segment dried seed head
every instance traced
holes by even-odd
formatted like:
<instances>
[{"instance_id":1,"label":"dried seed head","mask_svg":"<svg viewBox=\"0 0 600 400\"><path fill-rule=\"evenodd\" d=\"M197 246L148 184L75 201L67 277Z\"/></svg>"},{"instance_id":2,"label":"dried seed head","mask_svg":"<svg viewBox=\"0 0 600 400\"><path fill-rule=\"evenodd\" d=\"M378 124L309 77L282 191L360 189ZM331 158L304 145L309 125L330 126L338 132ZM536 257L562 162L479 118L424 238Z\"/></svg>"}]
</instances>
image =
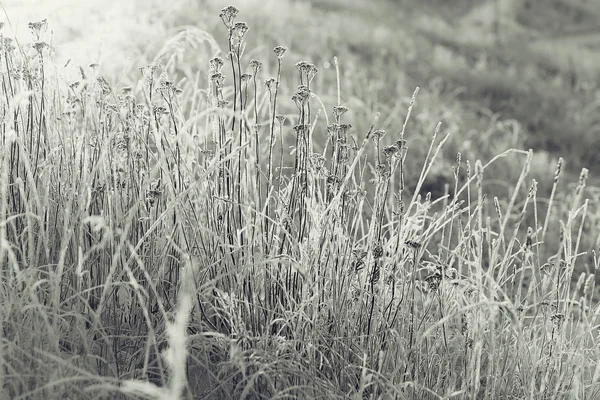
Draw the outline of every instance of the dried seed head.
<instances>
[{"instance_id":1,"label":"dried seed head","mask_svg":"<svg viewBox=\"0 0 600 400\"><path fill-rule=\"evenodd\" d=\"M340 125L336 123L334 123L329 125L328 125L326 129L327 129L327 133L332 137L337 135L339 131L340 127Z\"/></svg>"},{"instance_id":2,"label":"dried seed head","mask_svg":"<svg viewBox=\"0 0 600 400\"><path fill-rule=\"evenodd\" d=\"M2 45L4 50L9 53L13 52L16 48L13 43L13 39L8 37L3 37L2 40Z\"/></svg>"},{"instance_id":3,"label":"dried seed head","mask_svg":"<svg viewBox=\"0 0 600 400\"><path fill-rule=\"evenodd\" d=\"M551 316L551 320L554 325L558 327L561 325L565 317L564 314L560 313L556 313Z\"/></svg>"},{"instance_id":4,"label":"dried seed head","mask_svg":"<svg viewBox=\"0 0 600 400\"><path fill-rule=\"evenodd\" d=\"M219 15L223 22L227 28L232 29L233 27L233 23L235 19L239 12L239 10L235 7L230 5L222 9L220 14Z\"/></svg>"},{"instance_id":5,"label":"dried seed head","mask_svg":"<svg viewBox=\"0 0 600 400\"><path fill-rule=\"evenodd\" d=\"M531 198L536 194L537 190L537 181L534 179L532 179L532 183L529 189L528 193L528 197Z\"/></svg>"},{"instance_id":6,"label":"dried seed head","mask_svg":"<svg viewBox=\"0 0 600 400\"><path fill-rule=\"evenodd\" d=\"M211 79L212 83L216 85L217 87L221 87L224 85L224 81L225 77L222 73L218 72L211 75Z\"/></svg>"},{"instance_id":7,"label":"dried seed head","mask_svg":"<svg viewBox=\"0 0 600 400\"><path fill-rule=\"evenodd\" d=\"M373 248L373 251L372 249L374 259L380 259L382 256L383 258L384 250L382 246L381 243L378 242Z\"/></svg>"},{"instance_id":8,"label":"dried seed head","mask_svg":"<svg viewBox=\"0 0 600 400\"><path fill-rule=\"evenodd\" d=\"M280 60L282 59L287 50L287 47L281 46L277 46L274 48L274 52L277 58Z\"/></svg>"},{"instance_id":9,"label":"dried seed head","mask_svg":"<svg viewBox=\"0 0 600 400\"><path fill-rule=\"evenodd\" d=\"M420 243L416 241L411 240L407 240L405 243L405 244L414 249L419 249L421 247L421 243Z\"/></svg>"},{"instance_id":10,"label":"dried seed head","mask_svg":"<svg viewBox=\"0 0 600 400\"><path fill-rule=\"evenodd\" d=\"M340 124L339 127L339 131L338 131L341 136L345 136L352 127L352 125L350 124Z\"/></svg>"},{"instance_id":11,"label":"dried seed head","mask_svg":"<svg viewBox=\"0 0 600 400\"><path fill-rule=\"evenodd\" d=\"M39 42L35 42L32 46L36 51L39 55L42 55L43 51L48 48L50 47L46 42L42 41L37 41Z\"/></svg>"},{"instance_id":12,"label":"dried seed head","mask_svg":"<svg viewBox=\"0 0 600 400\"><path fill-rule=\"evenodd\" d=\"M310 125L306 124L298 124L294 126L294 131L295 131L297 135L303 136L309 131L310 127Z\"/></svg>"},{"instance_id":13,"label":"dried seed head","mask_svg":"<svg viewBox=\"0 0 600 400\"><path fill-rule=\"evenodd\" d=\"M557 165L554 176L554 182L557 183L561 174L563 165L564 163L564 159L561 157L559 157L557 164Z\"/></svg>"},{"instance_id":14,"label":"dried seed head","mask_svg":"<svg viewBox=\"0 0 600 400\"><path fill-rule=\"evenodd\" d=\"M169 112L164 106L160 106L154 105L153 107L153 111L154 115L158 116L162 115L169 114Z\"/></svg>"},{"instance_id":15,"label":"dried seed head","mask_svg":"<svg viewBox=\"0 0 600 400\"><path fill-rule=\"evenodd\" d=\"M339 120L343 114L345 114L348 110L348 108L340 105L341 106L334 106L333 109L334 119L335 117L336 121L340 121Z\"/></svg>"},{"instance_id":16,"label":"dried seed head","mask_svg":"<svg viewBox=\"0 0 600 400\"><path fill-rule=\"evenodd\" d=\"M293 96L292 95L292 100L295 102L298 109L302 109L307 103L310 97L310 91L307 86L303 85L299 85L297 90Z\"/></svg>"},{"instance_id":17,"label":"dried seed head","mask_svg":"<svg viewBox=\"0 0 600 400\"><path fill-rule=\"evenodd\" d=\"M223 58L219 57L213 57L209 62L210 68L216 73L221 72L223 65L224 67L224 62Z\"/></svg>"},{"instance_id":18,"label":"dried seed head","mask_svg":"<svg viewBox=\"0 0 600 400\"><path fill-rule=\"evenodd\" d=\"M287 118L283 115L276 115L276 118L278 122L282 125L283 125L286 119Z\"/></svg>"},{"instance_id":19,"label":"dried seed head","mask_svg":"<svg viewBox=\"0 0 600 400\"><path fill-rule=\"evenodd\" d=\"M455 168L454 167L454 172L455 178L457 178L459 174L460 167L461 161L462 156L460 152L457 153Z\"/></svg>"},{"instance_id":20,"label":"dried seed head","mask_svg":"<svg viewBox=\"0 0 600 400\"><path fill-rule=\"evenodd\" d=\"M272 93L276 88L276 81L273 77L266 79L264 83L268 90Z\"/></svg>"},{"instance_id":21,"label":"dried seed head","mask_svg":"<svg viewBox=\"0 0 600 400\"><path fill-rule=\"evenodd\" d=\"M243 83L248 83L252 77L252 75L247 73L243 73L240 78Z\"/></svg>"},{"instance_id":22,"label":"dried seed head","mask_svg":"<svg viewBox=\"0 0 600 400\"><path fill-rule=\"evenodd\" d=\"M390 172L387 164L378 164L375 168L375 173L379 181L382 181L386 179L390 176Z\"/></svg>"},{"instance_id":23,"label":"dried seed head","mask_svg":"<svg viewBox=\"0 0 600 400\"><path fill-rule=\"evenodd\" d=\"M239 38L237 39L242 39L247 32L248 32L249 28L248 24L245 22L236 22L234 26L233 33Z\"/></svg>"},{"instance_id":24,"label":"dried seed head","mask_svg":"<svg viewBox=\"0 0 600 400\"><path fill-rule=\"evenodd\" d=\"M391 145L385 146L383 149L383 153L386 158L388 159L396 155L399 151L399 149L397 145L393 144Z\"/></svg>"},{"instance_id":25,"label":"dried seed head","mask_svg":"<svg viewBox=\"0 0 600 400\"><path fill-rule=\"evenodd\" d=\"M373 141L378 142L386 135L386 131L384 130L379 129L379 130L374 131L372 134Z\"/></svg>"},{"instance_id":26,"label":"dried seed head","mask_svg":"<svg viewBox=\"0 0 600 400\"><path fill-rule=\"evenodd\" d=\"M29 28L36 37L38 40L39 38L41 33L47 29L47 19L43 19L43 20L35 22L30 22L28 25Z\"/></svg>"},{"instance_id":27,"label":"dried seed head","mask_svg":"<svg viewBox=\"0 0 600 400\"><path fill-rule=\"evenodd\" d=\"M435 273L425 278L425 280L428 284L429 285L429 289L436 292L440 285L442 280L442 276L440 272L435 272Z\"/></svg>"},{"instance_id":28,"label":"dried seed head","mask_svg":"<svg viewBox=\"0 0 600 400\"><path fill-rule=\"evenodd\" d=\"M308 64L308 68L306 72L309 80L311 82L318 72L318 68L313 64Z\"/></svg>"},{"instance_id":29,"label":"dried seed head","mask_svg":"<svg viewBox=\"0 0 600 400\"><path fill-rule=\"evenodd\" d=\"M252 70L254 75L256 75L262 68L262 62L258 60L254 59L252 59L249 63L249 65Z\"/></svg>"},{"instance_id":30,"label":"dried seed head","mask_svg":"<svg viewBox=\"0 0 600 400\"><path fill-rule=\"evenodd\" d=\"M308 62L304 61L298 61L295 66L296 66L296 68L300 73L307 72L308 72L310 68L309 65L310 65Z\"/></svg>"}]
</instances>

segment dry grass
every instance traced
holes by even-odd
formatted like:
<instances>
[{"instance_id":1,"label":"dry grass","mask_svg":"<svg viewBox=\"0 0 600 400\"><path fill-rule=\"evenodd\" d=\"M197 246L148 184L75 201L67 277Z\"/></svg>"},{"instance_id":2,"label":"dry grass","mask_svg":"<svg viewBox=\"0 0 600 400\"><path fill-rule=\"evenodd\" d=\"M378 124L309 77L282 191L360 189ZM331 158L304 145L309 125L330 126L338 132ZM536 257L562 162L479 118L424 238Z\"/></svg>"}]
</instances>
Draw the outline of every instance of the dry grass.
<instances>
[{"instance_id":1,"label":"dry grass","mask_svg":"<svg viewBox=\"0 0 600 400\"><path fill-rule=\"evenodd\" d=\"M224 58L212 57L207 71L177 71L182 41L216 51L216 42L206 33L192 29L180 33L161 51L155 63L141 69L142 79L136 87L117 87L98 74L98 68L82 68L78 82L64 82L48 72L53 63L43 36L45 22L31 24L35 45L18 45L4 38L0 51L7 68L1 71L3 115L0 160L0 330L1 397L18 399L41 398L314 398L399 399L596 398L600 374L596 336L599 308L592 302L596 254L589 275L572 276L583 255L579 250L588 203L583 197L587 174L585 169L570 200L554 208L563 160L557 169L546 213L538 211L537 181L528 179L533 153L513 148L486 162L464 163L459 153L451 172L455 182L443 188L441 197L419 195L449 136L440 137L437 125L418 180L406 182L406 163L412 138L406 124L394 127L394 134L379 129L379 113L365 133L352 128L341 100L339 71L336 106L327 111L311 88L318 69L308 62L297 62L297 82L282 82L281 67L289 62L283 47L277 47L264 63L244 57L246 25L236 21L237 9L229 7L221 13L229 45ZM486 172L504 156L522 164L522 172L507 199L486 199L483 183ZM416 90L406 114L407 122L418 95Z\"/></svg>"}]
</instances>

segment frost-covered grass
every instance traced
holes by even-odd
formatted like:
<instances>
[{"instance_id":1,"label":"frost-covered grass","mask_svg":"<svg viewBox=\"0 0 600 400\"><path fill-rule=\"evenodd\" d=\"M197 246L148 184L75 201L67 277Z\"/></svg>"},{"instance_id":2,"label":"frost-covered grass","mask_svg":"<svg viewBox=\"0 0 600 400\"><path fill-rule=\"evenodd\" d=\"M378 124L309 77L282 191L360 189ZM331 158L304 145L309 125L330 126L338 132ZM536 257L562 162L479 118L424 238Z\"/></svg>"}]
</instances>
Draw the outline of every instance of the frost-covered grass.
<instances>
[{"instance_id":1,"label":"frost-covered grass","mask_svg":"<svg viewBox=\"0 0 600 400\"><path fill-rule=\"evenodd\" d=\"M389 112L402 113L404 122L381 129L389 116L374 112L364 130L349 117L356 114L342 100L345 75L334 62L334 79L327 80L313 63L290 59L294 51L281 46L251 57L244 53L249 26L237 19L238 9L228 6L220 14L227 48L219 54L217 41L196 27L181 31L160 50L153 63L140 69L140 81L128 88L108 81L95 64L81 69L77 81L65 81L55 74L50 49L44 38L45 21L30 24L35 43L29 46L2 39L0 168L0 398L89 398L310 398L403 399L596 398L600 374L596 336L599 309L593 300L597 255L582 253L581 245L590 229L584 229L589 203L583 196L588 172L584 169L572 193L564 194L559 185L564 161L547 174L552 188L543 194L528 174L537 161L532 152L514 148L472 163L459 153L449 166L440 157L452 139L434 121L428 152L415 152L410 144L423 139L412 134L408 122L417 115L422 97L417 89L408 102L386 106ZM509 186L506 198L486 197L485 175L508 159L520 174ZM193 45L212 56L194 68L181 69L182 46ZM451 178L437 185L428 179L433 171ZM327 85L330 95L320 98L315 88ZM574 276L575 269L588 262L588 273Z\"/></svg>"}]
</instances>

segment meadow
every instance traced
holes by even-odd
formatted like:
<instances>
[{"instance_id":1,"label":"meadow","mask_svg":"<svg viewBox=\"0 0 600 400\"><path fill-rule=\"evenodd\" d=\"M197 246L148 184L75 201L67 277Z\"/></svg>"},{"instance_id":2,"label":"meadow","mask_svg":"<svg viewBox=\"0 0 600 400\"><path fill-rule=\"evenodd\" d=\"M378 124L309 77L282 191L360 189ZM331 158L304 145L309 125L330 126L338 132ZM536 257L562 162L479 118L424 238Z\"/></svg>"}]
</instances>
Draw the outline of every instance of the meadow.
<instances>
[{"instance_id":1,"label":"meadow","mask_svg":"<svg viewBox=\"0 0 600 400\"><path fill-rule=\"evenodd\" d=\"M600 19L598 1L554 1L546 9L530 3L486 1L480 8L467 0L445 9L441 1L377 0L373 2L242 0L237 8L215 0L183 1L134 3L141 10L109 49L110 61L76 62L56 41L62 33L51 19L29 22L26 40L11 38L10 14L0 33L0 331L0 399L600 399L599 314L597 280L600 216L597 177L598 91L594 26Z\"/></svg>"}]
</instances>

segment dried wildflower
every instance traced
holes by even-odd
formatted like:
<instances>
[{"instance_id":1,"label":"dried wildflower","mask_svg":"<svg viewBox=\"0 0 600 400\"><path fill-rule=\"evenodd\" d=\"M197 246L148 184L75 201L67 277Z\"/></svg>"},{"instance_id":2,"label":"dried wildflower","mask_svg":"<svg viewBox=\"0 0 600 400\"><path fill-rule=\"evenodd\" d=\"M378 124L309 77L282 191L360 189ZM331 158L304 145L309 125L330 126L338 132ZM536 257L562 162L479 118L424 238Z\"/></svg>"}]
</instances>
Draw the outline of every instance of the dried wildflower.
<instances>
[{"instance_id":1,"label":"dried wildflower","mask_svg":"<svg viewBox=\"0 0 600 400\"><path fill-rule=\"evenodd\" d=\"M43 51L48 48L50 47L47 42L41 41L37 41L39 42L35 42L32 46L36 51L39 55L42 55Z\"/></svg>"},{"instance_id":2,"label":"dried wildflower","mask_svg":"<svg viewBox=\"0 0 600 400\"><path fill-rule=\"evenodd\" d=\"M287 51L287 47L281 46L276 46L273 51L278 59L281 60L286 52Z\"/></svg>"},{"instance_id":3,"label":"dried wildflower","mask_svg":"<svg viewBox=\"0 0 600 400\"><path fill-rule=\"evenodd\" d=\"M352 125L350 124L340 124L339 127L339 131L338 131L340 135L345 136L349 131L352 127Z\"/></svg>"},{"instance_id":4,"label":"dried wildflower","mask_svg":"<svg viewBox=\"0 0 600 400\"><path fill-rule=\"evenodd\" d=\"M264 82L265 85L269 91L275 90L275 87L276 81L273 77L266 79Z\"/></svg>"},{"instance_id":5,"label":"dried wildflower","mask_svg":"<svg viewBox=\"0 0 600 400\"><path fill-rule=\"evenodd\" d=\"M396 155L399 151L399 149L397 145L393 144L391 145L385 146L383 149L383 153L386 158L388 159Z\"/></svg>"},{"instance_id":6,"label":"dried wildflower","mask_svg":"<svg viewBox=\"0 0 600 400\"><path fill-rule=\"evenodd\" d=\"M210 78L213 84L214 84L218 87L222 87L224 84L225 76L221 73L220 72L212 74Z\"/></svg>"},{"instance_id":7,"label":"dried wildflower","mask_svg":"<svg viewBox=\"0 0 600 400\"><path fill-rule=\"evenodd\" d=\"M224 61L223 58L219 57L213 57L209 62L210 68L216 73L220 72L224 65Z\"/></svg>"},{"instance_id":8,"label":"dried wildflower","mask_svg":"<svg viewBox=\"0 0 600 400\"><path fill-rule=\"evenodd\" d=\"M373 141L377 142L381 140L386 134L386 132L387 131L379 129L381 130L377 130L372 133L372 137Z\"/></svg>"},{"instance_id":9,"label":"dried wildflower","mask_svg":"<svg viewBox=\"0 0 600 400\"><path fill-rule=\"evenodd\" d=\"M565 317L564 314L558 313L551 315L551 322L557 326L557 327L561 325Z\"/></svg>"},{"instance_id":10,"label":"dried wildflower","mask_svg":"<svg viewBox=\"0 0 600 400\"><path fill-rule=\"evenodd\" d=\"M295 131L297 135L303 136L306 135L310 128L310 125L306 124L298 124L294 126L294 131Z\"/></svg>"},{"instance_id":11,"label":"dried wildflower","mask_svg":"<svg viewBox=\"0 0 600 400\"><path fill-rule=\"evenodd\" d=\"M310 91L307 86L303 85L299 85L297 90L293 96L292 95L292 99L296 104L296 106L300 109L302 109L307 103L310 97Z\"/></svg>"},{"instance_id":12,"label":"dried wildflower","mask_svg":"<svg viewBox=\"0 0 600 400\"><path fill-rule=\"evenodd\" d=\"M341 106L334 106L333 109L334 118L338 121L342 116L344 114L348 111L348 108L340 105Z\"/></svg>"},{"instance_id":13,"label":"dried wildflower","mask_svg":"<svg viewBox=\"0 0 600 400\"><path fill-rule=\"evenodd\" d=\"M262 62L258 60L254 59L252 59L249 63L249 65L252 70L254 75L256 75L262 68Z\"/></svg>"},{"instance_id":14,"label":"dried wildflower","mask_svg":"<svg viewBox=\"0 0 600 400\"><path fill-rule=\"evenodd\" d=\"M327 177L326 182L327 186L330 188L337 188L337 187L340 183L340 178L333 174L331 174Z\"/></svg>"},{"instance_id":15,"label":"dried wildflower","mask_svg":"<svg viewBox=\"0 0 600 400\"><path fill-rule=\"evenodd\" d=\"M240 78L243 83L248 83L252 77L252 75L247 73L243 73Z\"/></svg>"},{"instance_id":16,"label":"dried wildflower","mask_svg":"<svg viewBox=\"0 0 600 400\"><path fill-rule=\"evenodd\" d=\"M439 288L440 285L442 280L442 276L441 273L440 273L436 271L436 272L432 274L425 278L425 281L428 283L430 290L435 291Z\"/></svg>"},{"instance_id":17,"label":"dried wildflower","mask_svg":"<svg viewBox=\"0 0 600 400\"><path fill-rule=\"evenodd\" d=\"M300 61L296 63L295 66L300 73L307 72L308 72L309 68L309 66L308 68L309 63L305 61Z\"/></svg>"},{"instance_id":18,"label":"dried wildflower","mask_svg":"<svg viewBox=\"0 0 600 400\"><path fill-rule=\"evenodd\" d=\"M319 171L320 170L324 167L326 159L321 154L317 153L313 153L310 158L311 162L311 164L315 170Z\"/></svg>"},{"instance_id":19,"label":"dried wildflower","mask_svg":"<svg viewBox=\"0 0 600 400\"><path fill-rule=\"evenodd\" d=\"M230 5L222 9L220 14L219 15L223 22L227 28L232 29L233 27L233 23L235 19L239 12L239 10L235 7Z\"/></svg>"},{"instance_id":20,"label":"dried wildflower","mask_svg":"<svg viewBox=\"0 0 600 400\"><path fill-rule=\"evenodd\" d=\"M307 73L306 71L309 81L312 81L318 72L318 68L313 64L308 64L308 68Z\"/></svg>"},{"instance_id":21,"label":"dried wildflower","mask_svg":"<svg viewBox=\"0 0 600 400\"><path fill-rule=\"evenodd\" d=\"M278 122L282 125L283 125L286 119L287 118L283 115L276 115L276 118Z\"/></svg>"},{"instance_id":22,"label":"dried wildflower","mask_svg":"<svg viewBox=\"0 0 600 400\"><path fill-rule=\"evenodd\" d=\"M377 164L375 168L375 173L376 175L379 180L383 180L387 179L390 175L390 172L387 164Z\"/></svg>"},{"instance_id":23,"label":"dried wildflower","mask_svg":"<svg viewBox=\"0 0 600 400\"><path fill-rule=\"evenodd\" d=\"M154 105L152 109L154 115L157 116L168 114L169 114L169 112L164 106L160 106Z\"/></svg>"},{"instance_id":24,"label":"dried wildflower","mask_svg":"<svg viewBox=\"0 0 600 400\"><path fill-rule=\"evenodd\" d=\"M245 22L237 22L236 24L235 22L233 33L234 31L234 35L237 35L239 39L242 39L247 32L248 32L249 28L248 24Z\"/></svg>"},{"instance_id":25,"label":"dried wildflower","mask_svg":"<svg viewBox=\"0 0 600 400\"><path fill-rule=\"evenodd\" d=\"M336 136L339 131L340 127L340 125L336 123L335 123L328 125L326 128L328 134L333 137L334 136Z\"/></svg>"},{"instance_id":26,"label":"dried wildflower","mask_svg":"<svg viewBox=\"0 0 600 400\"><path fill-rule=\"evenodd\" d=\"M146 200L149 205L152 206L155 204L156 200L160 199L162 195L162 191L157 188L153 188L155 189L151 189L146 192Z\"/></svg>"},{"instance_id":27,"label":"dried wildflower","mask_svg":"<svg viewBox=\"0 0 600 400\"><path fill-rule=\"evenodd\" d=\"M372 252L375 259L379 259L379 258L383 257L384 251L383 246L378 242L373 248Z\"/></svg>"},{"instance_id":28,"label":"dried wildflower","mask_svg":"<svg viewBox=\"0 0 600 400\"><path fill-rule=\"evenodd\" d=\"M4 37L2 39L2 45L5 51L9 53L12 53L16 48L14 44L13 45L13 40L12 38Z\"/></svg>"},{"instance_id":29,"label":"dried wildflower","mask_svg":"<svg viewBox=\"0 0 600 400\"><path fill-rule=\"evenodd\" d=\"M167 80L163 80L161 83L161 87L165 89L173 89L175 86L173 81Z\"/></svg>"},{"instance_id":30,"label":"dried wildflower","mask_svg":"<svg viewBox=\"0 0 600 400\"><path fill-rule=\"evenodd\" d=\"M411 240L407 240L405 243L405 244L414 249L419 249L421 247L421 243L420 243L416 241Z\"/></svg>"},{"instance_id":31,"label":"dried wildflower","mask_svg":"<svg viewBox=\"0 0 600 400\"><path fill-rule=\"evenodd\" d=\"M230 103L230 101L225 99L223 99L218 101L217 106L220 108L226 108Z\"/></svg>"},{"instance_id":32,"label":"dried wildflower","mask_svg":"<svg viewBox=\"0 0 600 400\"><path fill-rule=\"evenodd\" d=\"M47 29L47 19L42 19L42 20L35 22L30 22L28 25L29 28L35 36L39 39L41 33Z\"/></svg>"}]
</instances>

